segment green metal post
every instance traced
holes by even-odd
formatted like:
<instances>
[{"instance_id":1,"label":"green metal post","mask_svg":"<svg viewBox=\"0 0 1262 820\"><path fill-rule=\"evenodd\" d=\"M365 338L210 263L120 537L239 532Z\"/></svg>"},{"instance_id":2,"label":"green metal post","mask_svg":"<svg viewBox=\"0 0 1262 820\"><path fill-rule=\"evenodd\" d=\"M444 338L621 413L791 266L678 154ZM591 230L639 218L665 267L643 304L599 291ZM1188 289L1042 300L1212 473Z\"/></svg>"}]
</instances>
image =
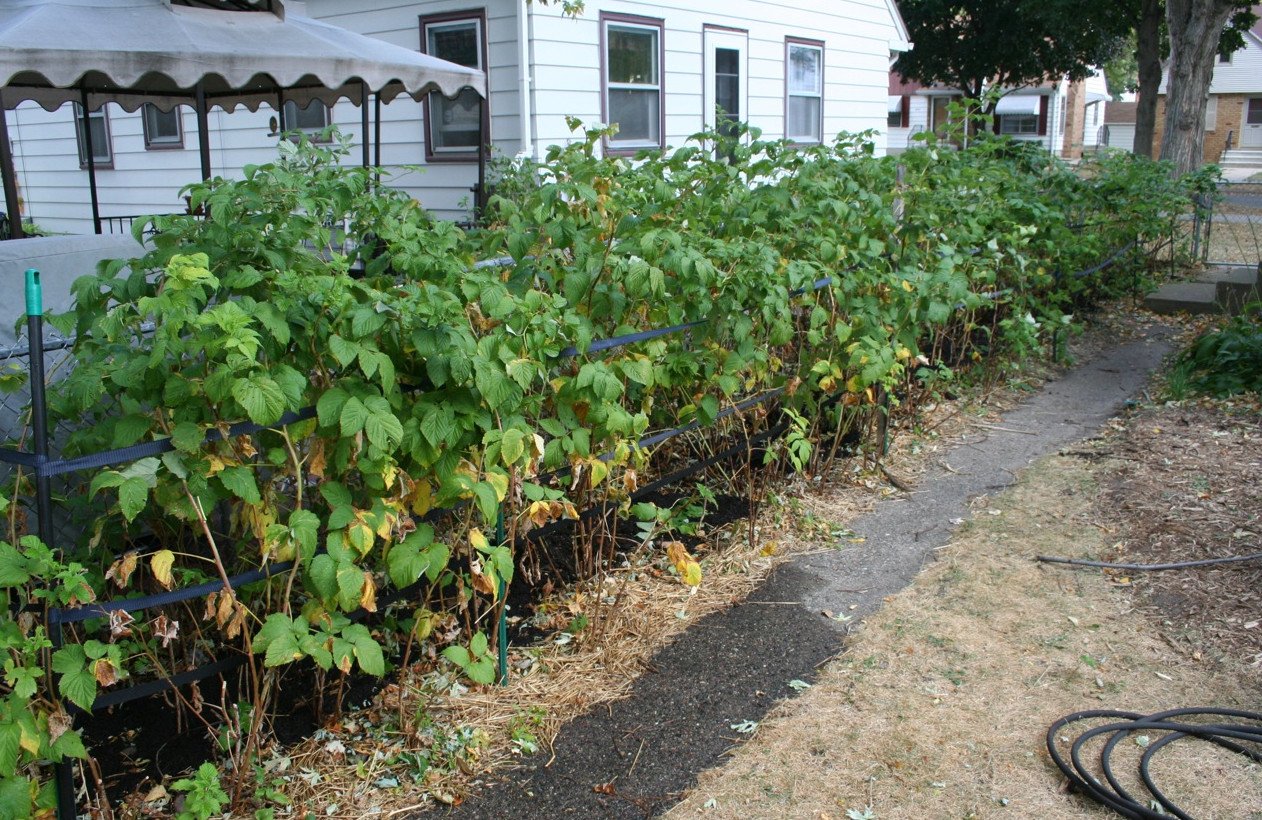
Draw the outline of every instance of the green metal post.
<instances>
[{"instance_id":1,"label":"green metal post","mask_svg":"<svg viewBox=\"0 0 1262 820\"><path fill-rule=\"evenodd\" d=\"M498 681L501 686L508 686L508 647L507 624L507 580L500 578L498 593L500 605L498 624L497 650L498 660ZM496 541L497 545L503 545L506 538L503 505L498 508L496 524Z\"/></svg>"},{"instance_id":2,"label":"green metal post","mask_svg":"<svg viewBox=\"0 0 1262 820\"><path fill-rule=\"evenodd\" d=\"M35 453L39 460L35 480L36 487L37 531L40 539L47 546L55 549L53 531L51 481L44 471L44 462L49 456L49 433L47 427L46 389L44 368L42 288L38 269L28 269L25 273L25 294L29 356L29 368L31 399L31 423ZM61 820L75 820L76 810L73 769L67 758L54 765L54 778L57 797L57 817ZM53 649L60 649L65 642L61 622L54 613L48 628Z\"/></svg>"}]
</instances>

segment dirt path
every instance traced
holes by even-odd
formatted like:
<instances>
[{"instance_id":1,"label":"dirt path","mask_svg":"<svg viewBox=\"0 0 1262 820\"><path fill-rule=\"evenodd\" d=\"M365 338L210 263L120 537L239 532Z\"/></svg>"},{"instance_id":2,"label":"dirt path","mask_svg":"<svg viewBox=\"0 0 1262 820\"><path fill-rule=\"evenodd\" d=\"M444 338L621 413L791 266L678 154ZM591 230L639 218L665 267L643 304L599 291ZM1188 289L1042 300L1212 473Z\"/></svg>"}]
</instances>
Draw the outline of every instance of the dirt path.
<instances>
[{"instance_id":1,"label":"dirt path","mask_svg":"<svg viewBox=\"0 0 1262 820\"><path fill-rule=\"evenodd\" d=\"M568 724L554 744L555 756L540 755L523 769L506 775L450 813L460 818L645 817L667 810L695 781L698 773L721 762L723 753L755 727L775 704L815 678L815 669L840 651L850 626L877 611L885 598L908 586L934 550L947 542L956 522L967 517L970 499L1006 488L1031 460L1093 433L1129 397L1138 393L1168 347L1168 333L1160 326L1053 381L996 424L978 424L962 443L946 452L912 495L881 503L874 512L849 525L865 540L837 551L803 557L781 567L753 597L727 611L703 619L655 657L652 671L637 682L630 698ZM698 794L680 810L700 810L712 798ZM807 817L783 805L765 817ZM833 727L834 741L842 741L841 728ZM748 813L748 803L744 806L728 817Z\"/></svg>"}]
</instances>

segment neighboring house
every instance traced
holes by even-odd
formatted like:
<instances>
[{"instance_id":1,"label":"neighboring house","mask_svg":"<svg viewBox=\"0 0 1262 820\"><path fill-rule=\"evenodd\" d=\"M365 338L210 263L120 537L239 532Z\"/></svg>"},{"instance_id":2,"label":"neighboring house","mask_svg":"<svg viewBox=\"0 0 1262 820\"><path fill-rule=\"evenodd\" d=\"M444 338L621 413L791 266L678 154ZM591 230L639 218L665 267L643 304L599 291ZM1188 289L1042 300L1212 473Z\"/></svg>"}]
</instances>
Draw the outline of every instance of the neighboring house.
<instances>
[{"instance_id":1,"label":"neighboring house","mask_svg":"<svg viewBox=\"0 0 1262 820\"><path fill-rule=\"evenodd\" d=\"M1136 113L1137 103L1133 101L1110 101L1106 103L1104 123L1104 131L1100 141L1102 147L1129 151L1133 150L1136 127Z\"/></svg>"},{"instance_id":2,"label":"neighboring house","mask_svg":"<svg viewBox=\"0 0 1262 820\"><path fill-rule=\"evenodd\" d=\"M1217 58L1206 104L1203 158L1205 163L1237 164L1262 167L1262 19L1249 31L1244 33L1244 47L1228 56ZM1167 73L1160 88L1153 145L1154 156L1160 156L1165 116ZM1262 17L1262 4L1253 9ZM1233 157L1226 153L1231 149L1238 149Z\"/></svg>"},{"instance_id":3,"label":"neighboring house","mask_svg":"<svg viewBox=\"0 0 1262 820\"><path fill-rule=\"evenodd\" d=\"M487 71L489 90L486 125L495 156L542 156L547 145L575 140L565 120L575 116L587 124L616 121L620 129L603 150L628 155L642 148L678 146L705 126L715 126L715 107L762 130L764 138L787 137L802 144L825 142L841 131L881 130L882 95L891 59L911 45L893 0L833 0L829 3L787 5L773 0L695 0L649 4L627 0L589 0L578 19L564 17L559 8L518 0L308 0L305 13L340 26ZM180 211L179 188L199 178L195 116L187 107L166 114L149 105L129 114L112 105L85 117L76 105L52 113L23 104L9 118L26 218L49 230L90 233L84 130L90 127L104 217ZM477 177L478 104L475 94L468 92L451 101L434 94L420 104L403 96L382 108L381 143L382 165L400 174L392 181L442 218L467 219ZM232 178L246 165L274 158L278 112L264 108L256 112L211 110L212 172ZM284 105L284 126L315 132L332 121L358 145L360 141L360 109L344 101L328 109L318 103L306 110ZM288 13L302 13L299 3L286 2ZM882 133L875 148L886 150Z\"/></svg>"},{"instance_id":4,"label":"neighboring house","mask_svg":"<svg viewBox=\"0 0 1262 820\"><path fill-rule=\"evenodd\" d=\"M1036 142L1050 152L1069 158L1078 158L1085 147L1094 147L1099 139L1099 126L1103 123L1100 108L1107 97L1103 75L1095 75L1084 81L1072 83L1065 79L1008 92L997 101L992 123L993 133L1011 136L1014 140ZM949 106L964 96L958 90L940 86L925 87L917 83L904 83L896 72L891 71L888 80L887 137L890 153L896 153L913 144L915 135L924 132L942 133L949 120Z\"/></svg>"}]
</instances>

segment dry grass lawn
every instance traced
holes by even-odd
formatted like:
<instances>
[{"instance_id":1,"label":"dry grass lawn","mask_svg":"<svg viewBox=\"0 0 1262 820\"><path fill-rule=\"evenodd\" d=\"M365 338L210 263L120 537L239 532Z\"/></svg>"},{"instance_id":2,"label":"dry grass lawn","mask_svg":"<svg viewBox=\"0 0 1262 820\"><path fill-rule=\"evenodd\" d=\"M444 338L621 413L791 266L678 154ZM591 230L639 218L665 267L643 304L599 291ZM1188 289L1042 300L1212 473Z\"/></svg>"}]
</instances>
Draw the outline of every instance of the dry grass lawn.
<instances>
[{"instance_id":1,"label":"dry grass lawn","mask_svg":"<svg viewBox=\"0 0 1262 820\"><path fill-rule=\"evenodd\" d=\"M1044 732L1057 717L1084 709L1112 708L1145 712L1209 704L1257 710L1262 699L1262 653L1251 659L1246 647L1262 650L1261 608L1254 597L1252 626L1235 622L1232 641L1217 651L1175 640L1125 576L1039 565L1037 554L1107 557L1121 538L1116 521L1103 515L1099 496L1146 451L1118 443L1144 431L1142 416L1077 454L1048 457L1025 471L1019 484L999 497L979 500L973 517L911 587L898 594L857 633L845 654L827 666L813 688L780 706L727 765L703 774L696 789L667 816L674 818L980 818L1074 818L1112 815L1063 788L1064 780L1044 749ZM1169 795L1200 818L1262 818L1262 767L1200 743L1167 747L1152 770ZM1256 412L1244 425L1207 428L1240 449L1243 480L1257 490L1259 438ZM1256 522L1262 510L1245 505L1238 513ZM1132 543L1125 560L1141 560L1143 551Z\"/></svg>"}]
</instances>

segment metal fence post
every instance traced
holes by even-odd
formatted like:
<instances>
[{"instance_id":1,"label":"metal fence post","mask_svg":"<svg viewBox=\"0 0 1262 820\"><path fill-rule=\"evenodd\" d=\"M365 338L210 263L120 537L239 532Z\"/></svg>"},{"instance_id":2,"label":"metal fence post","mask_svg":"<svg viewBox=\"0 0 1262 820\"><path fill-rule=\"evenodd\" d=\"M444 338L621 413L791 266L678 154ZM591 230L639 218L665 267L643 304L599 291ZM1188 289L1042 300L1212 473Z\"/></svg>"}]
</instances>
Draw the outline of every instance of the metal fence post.
<instances>
[{"instance_id":1,"label":"metal fence post","mask_svg":"<svg viewBox=\"0 0 1262 820\"><path fill-rule=\"evenodd\" d=\"M507 625L507 582L502 576L499 580L498 594L500 602L500 610L497 628L498 683L502 686L508 686L508 648ZM506 538L503 503L497 508L496 527L496 544L502 546Z\"/></svg>"},{"instance_id":2,"label":"metal fence post","mask_svg":"<svg viewBox=\"0 0 1262 820\"><path fill-rule=\"evenodd\" d=\"M1192 249L1192 257L1195 261L1200 258L1202 221L1202 212L1203 200L1201 194L1195 194L1192 199L1193 205L1193 226Z\"/></svg>"},{"instance_id":3,"label":"metal fence post","mask_svg":"<svg viewBox=\"0 0 1262 820\"><path fill-rule=\"evenodd\" d=\"M45 469L49 456L44 363L42 289L39 270L29 268L25 273L25 287L31 404L31 423L37 460L35 469L37 533L46 546L53 548L53 530L51 480ZM60 820L74 820L76 813L73 772L70 762L64 758L54 766L57 798L57 815ZM53 617L48 625L50 640L55 651L64 644L61 620Z\"/></svg>"}]
</instances>

